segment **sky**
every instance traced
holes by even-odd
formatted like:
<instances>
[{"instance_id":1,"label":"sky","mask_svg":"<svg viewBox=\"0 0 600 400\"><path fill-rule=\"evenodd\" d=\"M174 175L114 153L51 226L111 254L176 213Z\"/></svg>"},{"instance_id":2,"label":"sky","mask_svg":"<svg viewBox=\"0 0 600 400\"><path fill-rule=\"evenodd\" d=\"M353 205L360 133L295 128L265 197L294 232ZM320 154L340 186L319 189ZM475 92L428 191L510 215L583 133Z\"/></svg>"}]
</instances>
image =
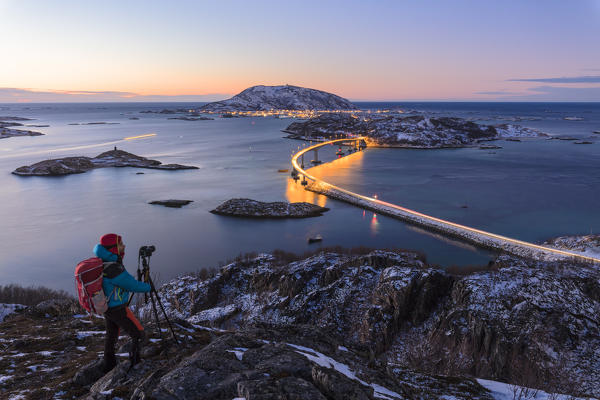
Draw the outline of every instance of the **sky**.
<instances>
[{"instance_id":1,"label":"sky","mask_svg":"<svg viewBox=\"0 0 600 400\"><path fill-rule=\"evenodd\" d=\"M209 101L227 98L251 86L289 84L328 91L355 101L600 101L600 0L513 0L493 1L471 0L364 0L243 1L65 0L0 0L0 102L105 101Z\"/></svg>"}]
</instances>

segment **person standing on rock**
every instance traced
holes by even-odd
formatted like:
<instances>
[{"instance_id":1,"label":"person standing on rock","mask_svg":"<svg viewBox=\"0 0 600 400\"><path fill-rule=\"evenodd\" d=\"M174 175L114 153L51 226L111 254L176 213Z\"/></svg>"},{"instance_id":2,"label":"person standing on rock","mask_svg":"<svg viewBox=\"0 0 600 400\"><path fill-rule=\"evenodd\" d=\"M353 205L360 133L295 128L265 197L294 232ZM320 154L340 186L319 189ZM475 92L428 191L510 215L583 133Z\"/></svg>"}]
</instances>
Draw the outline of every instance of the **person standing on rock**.
<instances>
[{"instance_id":1,"label":"person standing on rock","mask_svg":"<svg viewBox=\"0 0 600 400\"><path fill-rule=\"evenodd\" d=\"M120 328L127 332L131 338L131 347L130 354L131 368L140 361L140 342L144 334L144 329L128 307L130 292L151 292L151 286L147 283L138 281L126 271L123 261L125 246L120 235L110 233L102 236L99 243L94 248L95 255L103 260L103 290L108 299L108 310L104 313L106 328L105 348L104 353L103 371L107 372L116 366L115 346L119 335Z\"/></svg>"}]
</instances>

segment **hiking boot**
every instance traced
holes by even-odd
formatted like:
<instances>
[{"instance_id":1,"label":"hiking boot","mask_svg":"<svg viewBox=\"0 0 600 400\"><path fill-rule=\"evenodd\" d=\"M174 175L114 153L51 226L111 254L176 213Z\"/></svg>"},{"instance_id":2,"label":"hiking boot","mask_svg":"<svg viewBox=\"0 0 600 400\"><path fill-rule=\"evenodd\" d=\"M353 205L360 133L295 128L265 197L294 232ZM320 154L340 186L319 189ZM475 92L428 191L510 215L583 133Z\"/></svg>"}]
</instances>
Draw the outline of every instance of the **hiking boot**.
<instances>
[{"instance_id":1,"label":"hiking boot","mask_svg":"<svg viewBox=\"0 0 600 400\"><path fill-rule=\"evenodd\" d=\"M131 345L131 349L129 353L130 367L130 369L141 361L140 352L140 339L136 339L138 340L132 340Z\"/></svg>"},{"instance_id":2,"label":"hiking boot","mask_svg":"<svg viewBox=\"0 0 600 400\"><path fill-rule=\"evenodd\" d=\"M115 358L104 359L101 365L101 369L104 374L105 374L111 371L117 364L117 362Z\"/></svg>"}]
</instances>

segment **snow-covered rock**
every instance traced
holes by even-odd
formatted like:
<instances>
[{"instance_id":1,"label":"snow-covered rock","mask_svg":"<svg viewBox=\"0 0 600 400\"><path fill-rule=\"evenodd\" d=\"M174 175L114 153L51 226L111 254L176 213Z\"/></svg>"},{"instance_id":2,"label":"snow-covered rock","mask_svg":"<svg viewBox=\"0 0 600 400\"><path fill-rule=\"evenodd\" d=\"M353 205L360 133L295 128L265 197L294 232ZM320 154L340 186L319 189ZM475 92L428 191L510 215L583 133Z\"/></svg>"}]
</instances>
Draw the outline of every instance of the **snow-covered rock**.
<instances>
[{"instance_id":1,"label":"snow-covered rock","mask_svg":"<svg viewBox=\"0 0 600 400\"><path fill-rule=\"evenodd\" d=\"M258 218L302 218L319 216L330 209L309 203L303 202L290 203L286 202L262 202L250 199L230 199L209 212L216 214L239 217Z\"/></svg>"},{"instance_id":2,"label":"snow-covered rock","mask_svg":"<svg viewBox=\"0 0 600 400\"><path fill-rule=\"evenodd\" d=\"M582 236L564 236L555 238L542 243L545 245L564 250L574 251L582 254L588 256L600 258L600 235L594 234Z\"/></svg>"},{"instance_id":3,"label":"snow-covered rock","mask_svg":"<svg viewBox=\"0 0 600 400\"><path fill-rule=\"evenodd\" d=\"M600 270L569 262L537 263L507 256L500 257L494 265L467 276L455 276L426 265L416 254L376 251L362 256L325 253L288 264L268 255L227 265L214 277L204 280L189 276L167 283L160 292L168 311L195 324L200 319L216 328L239 329L250 326L312 326L323 330L348 348L360 348L398 368L397 375L402 377L407 367L433 374L463 374L539 388L552 392L600 396L600 319Z\"/></svg>"},{"instance_id":4,"label":"snow-covered rock","mask_svg":"<svg viewBox=\"0 0 600 400\"><path fill-rule=\"evenodd\" d=\"M200 108L199 111L218 112L249 111L290 110L353 110L358 108L346 99L330 93L318 90L289 85L273 86L266 86L260 85L251 87L229 99L210 103Z\"/></svg>"}]
</instances>

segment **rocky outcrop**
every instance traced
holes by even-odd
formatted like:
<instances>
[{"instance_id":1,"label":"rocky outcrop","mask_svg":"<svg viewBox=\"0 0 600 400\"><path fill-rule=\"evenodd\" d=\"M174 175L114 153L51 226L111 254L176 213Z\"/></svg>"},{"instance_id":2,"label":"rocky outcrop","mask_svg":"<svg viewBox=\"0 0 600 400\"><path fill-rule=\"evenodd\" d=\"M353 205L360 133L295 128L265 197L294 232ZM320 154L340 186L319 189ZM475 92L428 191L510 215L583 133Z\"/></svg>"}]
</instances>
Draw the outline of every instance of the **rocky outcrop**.
<instances>
[{"instance_id":1,"label":"rocky outcrop","mask_svg":"<svg viewBox=\"0 0 600 400\"><path fill-rule=\"evenodd\" d=\"M223 331L173 319L179 345L144 321L148 338L142 350L142 362L131 369L127 355L128 341L121 339L117 353L120 361L115 368L106 374L101 371L102 363L97 357L103 350L104 331L103 320L88 319L81 315L21 313L12 316L1 325L0 394L1 398L76 398L94 400L118 398L127 399L195 399L230 400L235 398L256 399L387 399L440 398L447 396L456 399L492 399L487 391L476 381L468 378L432 376L399 367L389 368L385 362L369 358L369 352L343 346L336 336L316 327L303 325L257 326L238 331Z\"/></svg>"},{"instance_id":2,"label":"rocky outcrop","mask_svg":"<svg viewBox=\"0 0 600 400\"><path fill-rule=\"evenodd\" d=\"M161 293L172 313L192 323L209 324L216 328L238 329L263 324L271 326L306 325L322 329L342 344L365 352L392 365L426 371L430 374L460 374L510 382L557 392L599 396L600 362L596 353L600 345L600 271L587 266L567 263L533 263L502 255L493 265L466 276L455 276L428 266L416 254L375 251L361 257L330 253L287 264L268 254L227 265L213 278L201 280L191 276L181 278L164 286Z\"/></svg>"},{"instance_id":3,"label":"rocky outcrop","mask_svg":"<svg viewBox=\"0 0 600 400\"><path fill-rule=\"evenodd\" d=\"M519 388L492 382L496 390L504 386L505 397L493 397L483 386L490 383L471 377L484 377L565 394L599 397L600 361L596 355L600 347L600 270L570 263L533 263L501 255L494 265L463 275L453 275L426 264L421 256L407 251L370 251L362 254L324 252L289 263L288 254L264 254L244 258L225 266L212 277L184 276L166 284L158 291L180 344L151 326L152 305L143 305L138 310L149 337L142 351L143 362L131 368L127 359L128 344L122 339L118 352L121 362L107 374L98 373L105 329L101 320L73 314L72 301L48 302L12 314L0 325L0 394L4 397L101 399L502 399ZM540 392L540 398L554 398Z\"/></svg>"},{"instance_id":4,"label":"rocky outcrop","mask_svg":"<svg viewBox=\"0 0 600 400\"><path fill-rule=\"evenodd\" d=\"M93 158L85 157L68 157L59 159L47 160L28 166L23 166L16 169L12 174L23 176L59 176L73 174L83 173L95 168L118 167L129 167L155 169L170 170L193 169L199 169L194 166L187 166L176 164L168 164L164 165L160 161L152 160L123 151L115 149L105 152Z\"/></svg>"},{"instance_id":5,"label":"rocky outcrop","mask_svg":"<svg viewBox=\"0 0 600 400\"><path fill-rule=\"evenodd\" d=\"M261 85L248 88L230 99L207 104L198 110L202 112L213 112L254 111L285 110L354 110L358 108L347 100L336 95L323 91L288 85L276 86L266 86Z\"/></svg>"},{"instance_id":6,"label":"rocky outcrop","mask_svg":"<svg viewBox=\"0 0 600 400\"><path fill-rule=\"evenodd\" d=\"M192 200L184 200L171 199L167 200L158 200L149 202L149 204L158 205L162 205L166 207L173 208L180 208L193 202Z\"/></svg>"},{"instance_id":7,"label":"rocky outcrop","mask_svg":"<svg viewBox=\"0 0 600 400\"><path fill-rule=\"evenodd\" d=\"M596 234L589 234L591 235L577 236L563 236L554 238L544 242L543 245L545 245L560 249L585 253L596 257L600 257L600 235Z\"/></svg>"},{"instance_id":8,"label":"rocky outcrop","mask_svg":"<svg viewBox=\"0 0 600 400\"><path fill-rule=\"evenodd\" d=\"M252 218L303 218L320 216L330 209L305 202L290 203L284 202L262 202L254 200L241 198L239 199L231 199L220 205L216 208L210 211L211 213L228 216Z\"/></svg>"},{"instance_id":9,"label":"rocky outcrop","mask_svg":"<svg viewBox=\"0 0 600 400\"><path fill-rule=\"evenodd\" d=\"M534 137L547 136L542 133L531 129L518 126L505 124L496 126L486 125L481 125L460 118L440 117L384 115L375 115L359 113L354 115L344 114L324 114L303 122L295 122L289 125L283 132L291 133L292 137L307 139L330 138L337 136L352 135L359 135L368 137L368 145L373 146L420 148L438 148L471 146L482 141L494 140L513 137Z\"/></svg>"}]
</instances>

